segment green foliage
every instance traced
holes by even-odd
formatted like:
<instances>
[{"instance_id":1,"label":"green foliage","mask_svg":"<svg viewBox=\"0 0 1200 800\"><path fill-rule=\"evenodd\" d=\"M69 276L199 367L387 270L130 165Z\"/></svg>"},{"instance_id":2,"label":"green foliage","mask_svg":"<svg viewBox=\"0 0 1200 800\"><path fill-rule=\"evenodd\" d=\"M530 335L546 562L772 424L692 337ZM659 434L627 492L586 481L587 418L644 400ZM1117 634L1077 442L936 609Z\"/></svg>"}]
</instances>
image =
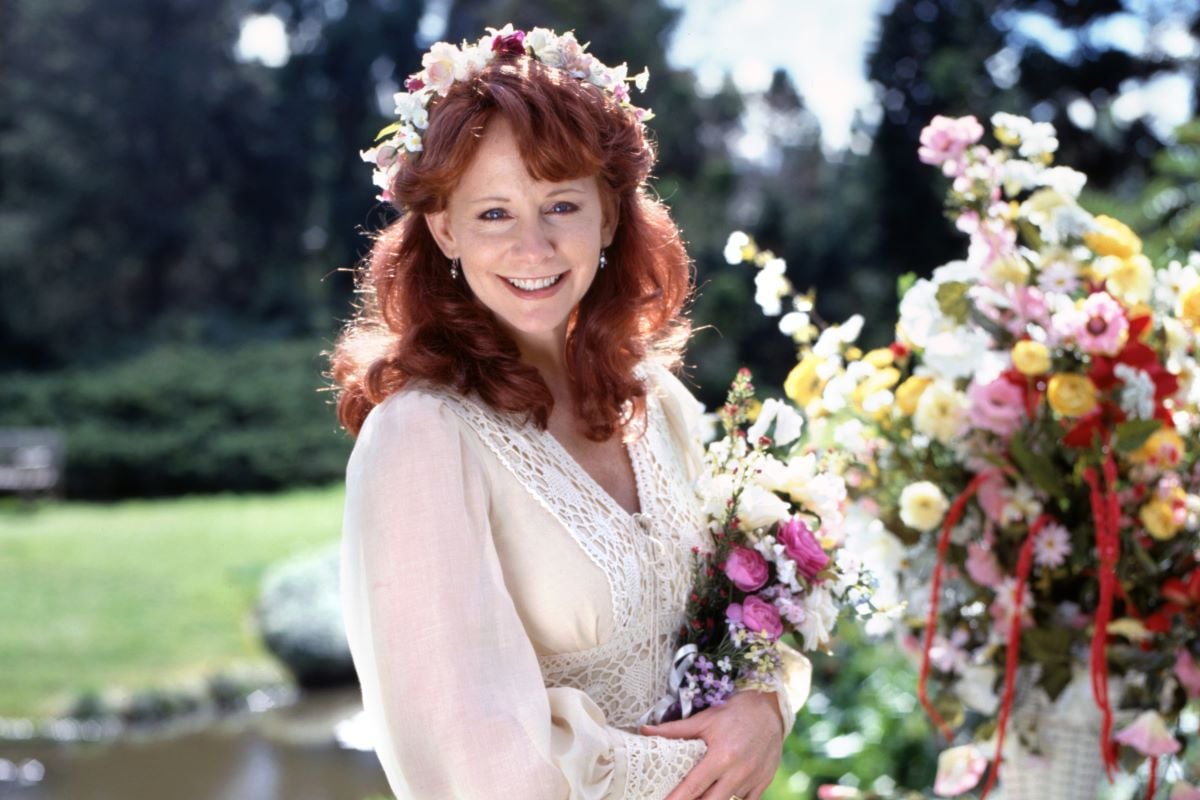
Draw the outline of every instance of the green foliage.
<instances>
[{"instance_id":1,"label":"green foliage","mask_svg":"<svg viewBox=\"0 0 1200 800\"><path fill-rule=\"evenodd\" d=\"M250 344L222 350L165 344L133 359L104 367L74 368L46 375L9 374L0 385L0 426L43 426L64 430L66 437L66 494L71 497L101 499L224 490L247 491L326 483L341 479L350 446L349 438L339 431L329 395L321 392L321 341L304 340Z\"/></svg>"},{"instance_id":2,"label":"green foliage","mask_svg":"<svg viewBox=\"0 0 1200 800\"><path fill-rule=\"evenodd\" d=\"M841 783L890 793L894 787L930 787L935 772L938 742L915 696L916 676L912 665L895 649L867 637L855 625L845 621L839 624L839 641L832 655L813 654L813 695L798 716L794 732L787 740L780 770L765 799L812 798L821 784Z\"/></svg>"}]
</instances>

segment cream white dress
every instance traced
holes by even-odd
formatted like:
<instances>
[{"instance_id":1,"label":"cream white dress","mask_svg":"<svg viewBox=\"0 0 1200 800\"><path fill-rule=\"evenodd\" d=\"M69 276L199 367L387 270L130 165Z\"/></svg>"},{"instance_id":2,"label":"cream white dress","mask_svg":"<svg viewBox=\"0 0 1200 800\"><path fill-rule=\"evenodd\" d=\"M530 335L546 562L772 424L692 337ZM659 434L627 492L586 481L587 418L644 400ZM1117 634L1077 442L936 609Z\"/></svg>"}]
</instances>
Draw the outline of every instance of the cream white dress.
<instances>
[{"instance_id":1,"label":"cream white dress","mask_svg":"<svg viewBox=\"0 0 1200 800\"><path fill-rule=\"evenodd\" d=\"M669 794L706 752L704 741L639 735L637 721L663 695L692 579L692 547L712 548L693 483L699 469L698 404L677 379L662 367L644 365L638 372L648 390L645 435L625 439L637 480L641 513L629 514L594 481L551 434L492 410L480 400L440 389L411 387L389 397L368 415L349 460L342 548L341 589L346 629L378 758L398 800L495 800L502 797L529 800L659 800ZM808 692L811 671L807 658L789 648L775 684L786 731Z\"/></svg>"}]
</instances>

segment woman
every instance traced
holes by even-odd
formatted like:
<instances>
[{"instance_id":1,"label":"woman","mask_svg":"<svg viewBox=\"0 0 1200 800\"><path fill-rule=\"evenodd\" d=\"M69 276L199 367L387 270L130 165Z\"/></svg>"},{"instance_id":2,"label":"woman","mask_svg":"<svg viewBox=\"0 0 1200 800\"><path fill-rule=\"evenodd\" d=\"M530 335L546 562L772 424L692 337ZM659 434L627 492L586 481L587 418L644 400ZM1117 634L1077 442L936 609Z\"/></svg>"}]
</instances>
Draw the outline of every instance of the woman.
<instances>
[{"instance_id":1,"label":"woman","mask_svg":"<svg viewBox=\"0 0 1200 800\"><path fill-rule=\"evenodd\" d=\"M506 27L461 50L439 42L396 101L400 120L385 143L368 152L384 195L404 213L378 237L360 282L368 301L340 339L334 358L341 422L358 438L347 469L342 585L347 632L381 763L398 798L581 798L758 799L776 771L782 742L807 691L808 662L793 652L774 692L739 691L726 705L652 728L638 723L664 692L692 575L691 547L711 547L692 485L701 457L693 436L697 404L666 367L676 364L689 327L679 312L690 290L688 261L673 222L644 188L655 155L643 128L644 111L631 106L623 66L612 71L587 54L572 37L536 28L527 35Z\"/></svg>"}]
</instances>

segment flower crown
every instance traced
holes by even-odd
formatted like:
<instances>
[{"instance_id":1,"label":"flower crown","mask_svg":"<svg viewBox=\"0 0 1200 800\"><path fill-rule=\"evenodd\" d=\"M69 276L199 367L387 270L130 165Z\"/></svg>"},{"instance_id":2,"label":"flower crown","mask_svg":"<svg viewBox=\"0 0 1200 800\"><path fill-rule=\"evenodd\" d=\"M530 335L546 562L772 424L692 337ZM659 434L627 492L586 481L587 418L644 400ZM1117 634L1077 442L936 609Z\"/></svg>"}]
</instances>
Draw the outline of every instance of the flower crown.
<instances>
[{"instance_id":1,"label":"flower crown","mask_svg":"<svg viewBox=\"0 0 1200 800\"><path fill-rule=\"evenodd\" d=\"M404 162L423 150L422 133L428 126L430 104L438 97L445 97L454 83L471 79L501 54L530 55L543 64L562 70L574 78L584 80L605 90L640 123L653 118L651 110L634 106L630 101L629 82L644 92L649 78L648 68L633 77L627 77L627 64L610 68L585 51L588 45L578 43L572 31L559 35L547 28L535 28L527 33L507 25L500 29L487 28L488 33L473 45L464 41L460 47L444 42L435 43L422 59L424 69L410 76L405 83L406 91L394 94L395 112L399 120L385 127L375 136L375 146L359 152L363 160L374 165L373 183L384 191L377 198L390 203L390 184Z\"/></svg>"}]
</instances>

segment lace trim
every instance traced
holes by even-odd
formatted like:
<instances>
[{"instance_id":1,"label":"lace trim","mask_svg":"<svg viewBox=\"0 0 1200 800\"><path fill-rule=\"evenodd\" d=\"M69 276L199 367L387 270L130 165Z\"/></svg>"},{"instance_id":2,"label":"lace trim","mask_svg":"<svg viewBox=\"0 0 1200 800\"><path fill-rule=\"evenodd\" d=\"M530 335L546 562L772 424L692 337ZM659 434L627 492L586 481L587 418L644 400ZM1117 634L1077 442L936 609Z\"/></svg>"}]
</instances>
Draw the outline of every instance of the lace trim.
<instances>
[{"instance_id":1,"label":"lace trim","mask_svg":"<svg viewBox=\"0 0 1200 800\"><path fill-rule=\"evenodd\" d=\"M623 797L627 800L661 800L669 795L707 752L707 744L701 739L667 739L662 737L642 736L620 731L619 735L625 751L627 774L626 788Z\"/></svg>"}]
</instances>

